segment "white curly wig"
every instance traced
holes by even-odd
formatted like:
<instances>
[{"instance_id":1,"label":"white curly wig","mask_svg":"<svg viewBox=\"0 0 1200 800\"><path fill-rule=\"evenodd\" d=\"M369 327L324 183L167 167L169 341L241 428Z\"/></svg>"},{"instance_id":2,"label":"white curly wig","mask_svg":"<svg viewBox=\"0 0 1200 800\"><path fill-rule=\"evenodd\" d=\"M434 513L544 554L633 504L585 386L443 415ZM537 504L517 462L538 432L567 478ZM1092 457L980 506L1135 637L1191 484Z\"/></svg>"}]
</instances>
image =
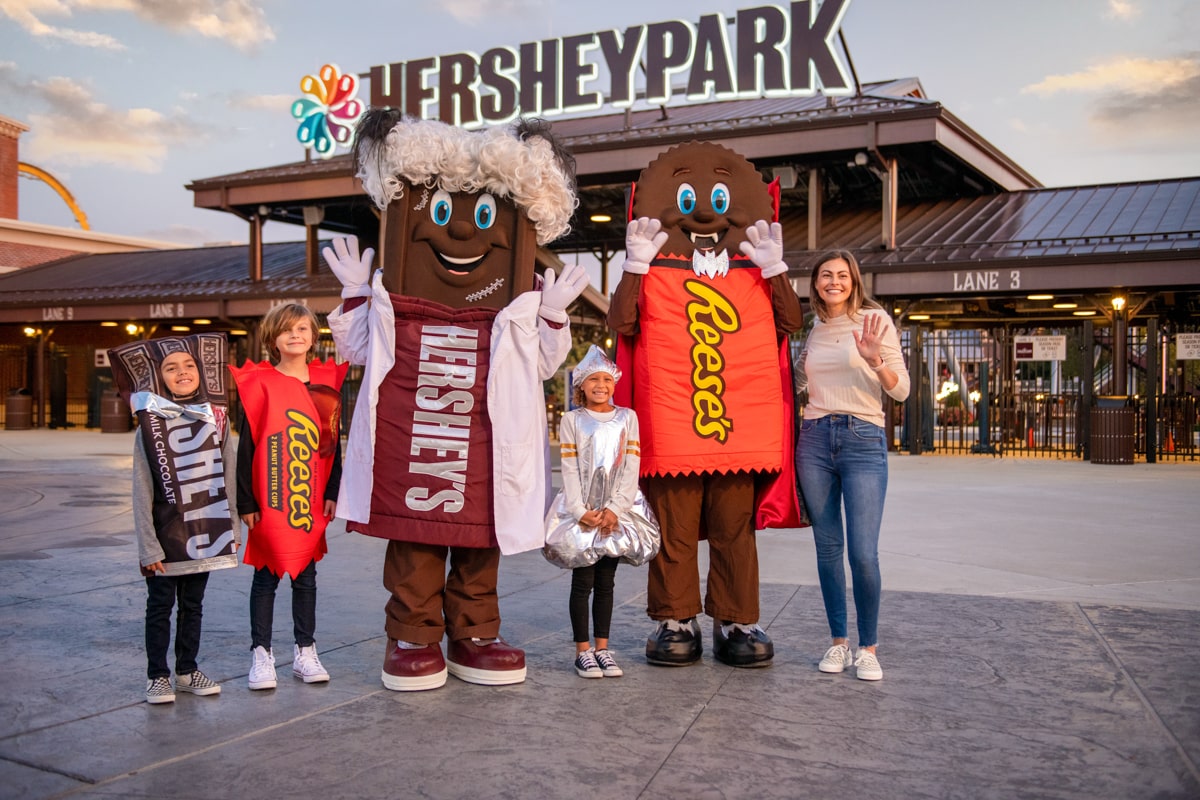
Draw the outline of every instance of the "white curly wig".
<instances>
[{"instance_id":1,"label":"white curly wig","mask_svg":"<svg viewBox=\"0 0 1200 800\"><path fill-rule=\"evenodd\" d=\"M405 182L431 188L435 186L450 192L486 192L509 199L523 210L535 227L537 242L542 246L569 231L569 221L577 205L572 166L563 163L563 154L541 133L525 136L517 126L472 132L437 121L416 119L384 109L371 112L364 119L356 135L357 175L369 196L380 210L403 195Z\"/></svg>"}]
</instances>

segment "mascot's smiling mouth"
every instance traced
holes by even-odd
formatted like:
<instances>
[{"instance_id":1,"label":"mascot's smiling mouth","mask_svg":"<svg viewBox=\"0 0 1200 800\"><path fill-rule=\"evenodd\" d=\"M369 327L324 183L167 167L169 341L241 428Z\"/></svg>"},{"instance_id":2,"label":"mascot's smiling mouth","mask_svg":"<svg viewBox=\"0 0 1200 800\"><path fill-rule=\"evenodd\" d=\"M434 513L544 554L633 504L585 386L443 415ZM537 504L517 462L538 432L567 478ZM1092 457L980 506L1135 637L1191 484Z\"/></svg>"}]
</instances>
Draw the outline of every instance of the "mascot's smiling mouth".
<instances>
[{"instance_id":1,"label":"mascot's smiling mouth","mask_svg":"<svg viewBox=\"0 0 1200 800\"><path fill-rule=\"evenodd\" d=\"M453 274L464 275L469 274L484 261L485 256L481 256L470 258L457 258L449 256L435 250L434 253L438 260L445 269Z\"/></svg>"}]
</instances>

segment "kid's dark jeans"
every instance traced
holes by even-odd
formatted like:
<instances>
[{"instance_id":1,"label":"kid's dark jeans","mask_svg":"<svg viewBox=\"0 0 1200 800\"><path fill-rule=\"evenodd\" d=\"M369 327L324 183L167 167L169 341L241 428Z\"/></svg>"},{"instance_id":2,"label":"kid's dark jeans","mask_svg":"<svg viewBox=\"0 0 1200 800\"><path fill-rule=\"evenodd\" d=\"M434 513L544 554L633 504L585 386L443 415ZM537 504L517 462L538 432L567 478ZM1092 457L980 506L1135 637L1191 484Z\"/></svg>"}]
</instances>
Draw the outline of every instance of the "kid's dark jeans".
<instances>
[{"instance_id":1,"label":"kid's dark jeans","mask_svg":"<svg viewBox=\"0 0 1200 800\"><path fill-rule=\"evenodd\" d=\"M147 676L150 680L171 675L167 658L171 632L171 614L177 600L178 604L175 644L175 674L190 674L197 669L197 658L201 634L202 605L209 574L208 572L168 577L159 575L146 578L148 592L145 619L145 646L148 664Z\"/></svg>"}]
</instances>

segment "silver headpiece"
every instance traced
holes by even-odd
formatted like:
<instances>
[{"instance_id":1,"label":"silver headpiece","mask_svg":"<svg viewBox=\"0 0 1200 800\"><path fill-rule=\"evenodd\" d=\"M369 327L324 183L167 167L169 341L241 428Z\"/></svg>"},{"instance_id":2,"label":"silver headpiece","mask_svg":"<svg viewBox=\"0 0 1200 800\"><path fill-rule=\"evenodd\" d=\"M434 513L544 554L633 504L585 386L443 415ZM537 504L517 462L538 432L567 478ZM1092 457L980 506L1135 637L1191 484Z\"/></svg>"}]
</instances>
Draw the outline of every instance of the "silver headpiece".
<instances>
[{"instance_id":1,"label":"silver headpiece","mask_svg":"<svg viewBox=\"0 0 1200 800\"><path fill-rule=\"evenodd\" d=\"M591 345L586 355L574 369L572 373L572 386L577 389L587 377L596 372L605 372L611 374L615 382L620 380L623 372L607 356L603 350L595 345Z\"/></svg>"}]
</instances>

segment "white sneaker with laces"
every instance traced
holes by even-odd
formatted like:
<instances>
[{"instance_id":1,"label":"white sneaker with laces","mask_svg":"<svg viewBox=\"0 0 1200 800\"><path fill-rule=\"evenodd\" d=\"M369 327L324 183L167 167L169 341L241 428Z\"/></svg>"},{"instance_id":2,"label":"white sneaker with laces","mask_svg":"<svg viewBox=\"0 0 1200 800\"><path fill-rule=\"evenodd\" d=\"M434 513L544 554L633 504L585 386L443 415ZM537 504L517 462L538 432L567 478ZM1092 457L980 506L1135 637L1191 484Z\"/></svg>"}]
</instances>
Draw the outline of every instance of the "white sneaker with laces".
<instances>
[{"instance_id":1,"label":"white sneaker with laces","mask_svg":"<svg viewBox=\"0 0 1200 800\"><path fill-rule=\"evenodd\" d=\"M328 682L331 678L321 663L314 644L304 647L294 644L293 676L309 683Z\"/></svg>"},{"instance_id":2,"label":"white sneaker with laces","mask_svg":"<svg viewBox=\"0 0 1200 800\"><path fill-rule=\"evenodd\" d=\"M594 656L604 678L623 676L623 672L608 649L594 650Z\"/></svg>"},{"instance_id":3,"label":"white sneaker with laces","mask_svg":"<svg viewBox=\"0 0 1200 800\"><path fill-rule=\"evenodd\" d=\"M252 690L276 689L277 681L273 648L269 650L257 645L252 652L252 664L248 678L248 687Z\"/></svg>"},{"instance_id":4,"label":"white sneaker with laces","mask_svg":"<svg viewBox=\"0 0 1200 800\"><path fill-rule=\"evenodd\" d=\"M847 642L831 646L826 652L818 664L819 671L827 673L841 673L854 662Z\"/></svg>"},{"instance_id":5,"label":"white sneaker with laces","mask_svg":"<svg viewBox=\"0 0 1200 800\"><path fill-rule=\"evenodd\" d=\"M882 670L875 653L869 650L859 648L854 664L856 671L856 677L861 680L872 681L877 681L882 679L883 675Z\"/></svg>"}]
</instances>

